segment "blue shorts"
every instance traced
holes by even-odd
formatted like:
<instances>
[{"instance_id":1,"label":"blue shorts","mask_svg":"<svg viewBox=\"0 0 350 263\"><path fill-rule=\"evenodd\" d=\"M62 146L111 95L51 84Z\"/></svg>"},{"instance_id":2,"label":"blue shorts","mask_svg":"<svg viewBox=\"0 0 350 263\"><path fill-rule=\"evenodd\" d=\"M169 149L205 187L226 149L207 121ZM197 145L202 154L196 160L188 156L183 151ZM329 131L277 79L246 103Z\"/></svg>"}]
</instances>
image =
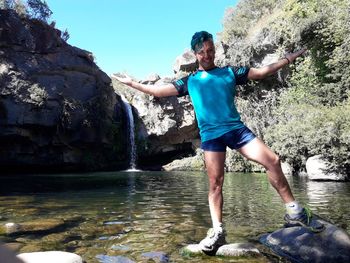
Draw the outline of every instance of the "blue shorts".
<instances>
[{"instance_id":1,"label":"blue shorts","mask_svg":"<svg viewBox=\"0 0 350 263\"><path fill-rule=\"evenodd\" d=\"M226 133L220 137L211 140L205 141L201 143L201 148L205 151L222 152L226 152L226 147L228 147L232 149L238 149L242 147L252 140L256 137L254 133L248 128L244 126L244 127L237 129L231 131Z\"/></svg>"}]
</instances>

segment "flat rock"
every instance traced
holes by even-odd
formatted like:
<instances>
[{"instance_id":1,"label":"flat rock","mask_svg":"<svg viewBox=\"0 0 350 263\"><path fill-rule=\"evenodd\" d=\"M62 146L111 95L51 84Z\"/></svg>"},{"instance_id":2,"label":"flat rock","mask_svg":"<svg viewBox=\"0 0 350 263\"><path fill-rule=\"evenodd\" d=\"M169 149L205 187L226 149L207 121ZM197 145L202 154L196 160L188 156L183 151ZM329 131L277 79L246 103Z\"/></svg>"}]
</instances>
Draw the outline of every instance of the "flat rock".
<instances>
[{"instance_id":1,"label":"flat rock","mask_svg":"<svg viewBox=\"0 0 350 263\"><path fill-rule=\"evenodd\" d=\"M319 219L318 220L325 225L325 230L320 233L314 233L303 227L294 227L279 229L272 233L263 235L260 239L260 242L271 249L276 253L292 262L325 263L335 262L340 263L346 263L350 262L350 237L348 233L340 228L323 220Z\"/></svg>"},{"instance_id":2,"label":"flat rock","mask_svg":"<svg viewBox=\"0 0 350 263\"><path fill-rule=\"evenodd\" d=\"M122 256L115 256L101 255L97 255L96 258L100 261L98 262L105 263L134 263L136 262L126 257Z\"/></svg>"},{"instance_id":3,"label":"flat rock","mask_svg":"<svg viewBox=\"0 0 350 263\"><path fill-rule=\"evenodd\" d=\"M216 251L215 256L235 257L248 256L253 256L260 255L259 251L253 244L249 243L234 243L230 244L227 244L222 246ZM184 253L195 254L204 254L204 253L201 249L199 244L190 244L183 249Z\"/></svg>"},{"instance_id":4,"label":"flat rock","mask_svg":"<svg viewBox=\"0 0 350 263\"><path fill-rule=\"evenodd\" d=\"M24 263L77 263L83 263L83 261L81 257L73 253L64 252L58 251L49 251L45 252L41 252L23 253L18 255L17 258L21 259Z\"/></svg>"}]
</instances>

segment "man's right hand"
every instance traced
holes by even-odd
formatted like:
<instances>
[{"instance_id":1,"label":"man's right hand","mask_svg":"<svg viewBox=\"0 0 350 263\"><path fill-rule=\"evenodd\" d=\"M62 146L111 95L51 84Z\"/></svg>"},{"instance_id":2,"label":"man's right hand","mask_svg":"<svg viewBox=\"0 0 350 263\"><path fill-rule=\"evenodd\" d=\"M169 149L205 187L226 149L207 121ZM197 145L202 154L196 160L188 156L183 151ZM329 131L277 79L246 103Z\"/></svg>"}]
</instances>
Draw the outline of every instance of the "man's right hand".
<instances>
[{"instance_id":1,"label":"man's right hand","mask_svg":"<svg viewBox=\"0 0 350 263\"><path fill-rule=\"evenodd\" d=\"M133 81L131 77L126 74L123 75L125 76L121 76L120 74L116 73L115 73L110 76L115 79L116 79L120 82L129 86L131 86Z\"/></svg>"}]
</instances>

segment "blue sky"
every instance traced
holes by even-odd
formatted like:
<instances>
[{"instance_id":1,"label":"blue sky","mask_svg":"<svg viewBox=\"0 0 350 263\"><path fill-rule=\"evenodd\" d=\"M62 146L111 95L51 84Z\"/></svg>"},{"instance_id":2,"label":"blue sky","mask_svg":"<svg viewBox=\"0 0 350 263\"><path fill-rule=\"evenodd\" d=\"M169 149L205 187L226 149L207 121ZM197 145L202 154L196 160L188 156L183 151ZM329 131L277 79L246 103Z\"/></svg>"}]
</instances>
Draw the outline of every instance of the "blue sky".
<instances>
[{"instance_id":1,"label":"blue sky","mask_svg":"<svg viewBox=\"0 0 350 263\"><path fill-rule=\"evenodd\" d=\"M53 13L52 20L56 20L56 28L63 30L67 29L70 35L69 44L92 52L95 56L97 65L109 75L115 72L125 72L139 79L143 79L153 73L157 73L162 77L172 74L172 69L175 60L189 45L193 33L197 31L206 30L214 35L222 30L222 21L226 8L235 6L238 0L150 0L146 1L138 0L46 0Z\"/></svg>"}]
</instances>

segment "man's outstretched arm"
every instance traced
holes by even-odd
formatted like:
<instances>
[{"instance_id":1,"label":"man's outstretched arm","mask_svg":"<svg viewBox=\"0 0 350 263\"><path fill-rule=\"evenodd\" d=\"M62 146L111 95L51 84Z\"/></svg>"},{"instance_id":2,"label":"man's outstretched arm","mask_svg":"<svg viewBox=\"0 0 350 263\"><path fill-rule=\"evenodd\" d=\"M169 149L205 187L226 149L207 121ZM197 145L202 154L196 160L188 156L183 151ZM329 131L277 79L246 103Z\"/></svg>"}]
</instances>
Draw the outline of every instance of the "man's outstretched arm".
<instances>
[{"instance_id":1,"label":"man's outstretched arm","mask_svg":"<svg viewBox=\"0 0 350 263\"><path fill-rule=\"evenodd\" d=\"M266 66L259 68L250 68L248 75L248 79L252 80L256 80L263 79L275 73L280 69L285 66L291 63L298 57L303 54L306 50L307 49L302 49L293 53L286 54L285 57L276 62Z\"/></svg>"},{"instance_id":2,"label":"man's outstretched arm","mask_svg":"<svg viewBox=\"0 0 350 263\"><path fill-rule=\"evenodd\" d=\"M178 91L172 83L167 84L157 85L142 84L131 79L129 76L125 75L125 77L121 77L114 74L112 74L112 77L116 79L120 82L128 86L147 94L152 95L156 97L165 97L179 95Z\"/></svg>"}]
</instances>

